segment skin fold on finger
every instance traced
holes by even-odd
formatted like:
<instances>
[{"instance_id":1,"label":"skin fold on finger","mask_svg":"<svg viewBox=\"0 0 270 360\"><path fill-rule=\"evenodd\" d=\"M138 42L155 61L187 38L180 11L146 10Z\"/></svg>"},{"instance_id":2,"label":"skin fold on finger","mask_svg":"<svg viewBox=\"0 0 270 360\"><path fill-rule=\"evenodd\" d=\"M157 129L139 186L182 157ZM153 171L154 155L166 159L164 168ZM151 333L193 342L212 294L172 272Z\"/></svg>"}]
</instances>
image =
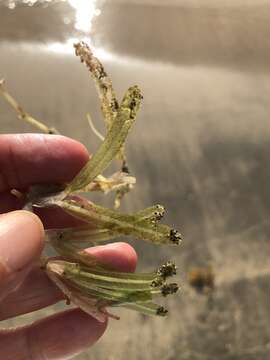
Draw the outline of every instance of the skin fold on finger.
<instances>
[{"instance_id":1,"label":"skin fold on finger","mask_svg":"<svg viewBox=\"0 0 270 360\"><path fill-rule=\"evenodd\" d=\"M53 304L63 299L62 293L58 289L48 278L43 270L37 267L31 271L18 290L8 295L0 304L0 320L2 320L41 309L42 308ZM90 248L87 251L97 257L101 261L114 268L119 271L130 272L135 271L137 260L137 256L135 251L131 246L126 243L116 243L107 245Z\"/></svg>"},{"instance_id":2,"label":"skin fold on finger","mask_svg":"<svg viewBox=\"0 0 270 360\"><path fill-rule=\"evenodd\" d=\"M107 323L101 323L78 309L71 309L45 318L30 325L12 330L4 330L0 331L0 350L1 358L8 360L45 360L43 359L51 360L70 359L96 342L103 334L107 327Z\"/></svg>"}]
</instances>

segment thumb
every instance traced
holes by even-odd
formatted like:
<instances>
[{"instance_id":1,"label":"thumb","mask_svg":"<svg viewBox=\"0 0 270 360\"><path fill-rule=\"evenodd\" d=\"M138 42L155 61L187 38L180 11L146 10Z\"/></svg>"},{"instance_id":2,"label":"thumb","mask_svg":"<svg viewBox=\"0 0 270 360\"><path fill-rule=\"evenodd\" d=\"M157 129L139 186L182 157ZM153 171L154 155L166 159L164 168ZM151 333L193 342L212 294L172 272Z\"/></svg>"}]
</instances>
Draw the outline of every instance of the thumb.
<instances>
[{"instance_id":1,"label":"thumb","mask_svg":"<svg viewBox=\"0 0 270 360\"><path fill-rule=\"evenodd\" d=\"M16 289L23 280L31 268L33 264L39 257L43 247L44 232L42 223L37 216L30 212L21 210L8 213L0 216L0 300L4 298L8 293Z\"/></svg>"}]
</instances>

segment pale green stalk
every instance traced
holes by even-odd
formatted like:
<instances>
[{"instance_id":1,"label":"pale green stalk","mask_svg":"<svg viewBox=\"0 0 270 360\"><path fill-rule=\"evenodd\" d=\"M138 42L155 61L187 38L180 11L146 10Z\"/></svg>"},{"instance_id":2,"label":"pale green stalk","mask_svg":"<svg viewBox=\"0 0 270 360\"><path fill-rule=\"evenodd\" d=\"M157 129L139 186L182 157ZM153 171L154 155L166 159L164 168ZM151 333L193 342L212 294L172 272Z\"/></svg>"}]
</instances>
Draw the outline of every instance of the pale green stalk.
<instances>
[{"instance_id":1,"label":"pale green stalk","mask_svg":"<svg viewBox=\"0 0 270 360\"><path fill-rule=\"evenodd\" d=\"M67 194L73 193L82 189L94 180L96 176L102 173L119 152L126 139L129 130L135 119L136 114L139 108L142 96L138 87L134 86L129 89L126 94L115 119L106 136L105 139L96 152L80 172L67 187L65 190Z\"/></svg>"},{"instance_id":2,"label":"pale green stalk","mask_svg":"<svg viewBox=\"0 0 270 360\"><path fill-rule=\"evenodd\" d=\"M62 208L62 209L76 217L90 223L94 222L96 226L108 229L119 234L138 237L139 239L146 240L159 244L164 244L173 243L178 244L181 240L181 235L177 231L172 229L166 225L158 224L150 224L147 220L144 222L129 221L126 215L121 216L118 212L114 217L108 215L108 212L104 214L101 212L97 211L90 206L85 209L86 205L78 204L74 201L63 200L65 201L57 201L54 203Z\"/></svg>"}]
</instances>

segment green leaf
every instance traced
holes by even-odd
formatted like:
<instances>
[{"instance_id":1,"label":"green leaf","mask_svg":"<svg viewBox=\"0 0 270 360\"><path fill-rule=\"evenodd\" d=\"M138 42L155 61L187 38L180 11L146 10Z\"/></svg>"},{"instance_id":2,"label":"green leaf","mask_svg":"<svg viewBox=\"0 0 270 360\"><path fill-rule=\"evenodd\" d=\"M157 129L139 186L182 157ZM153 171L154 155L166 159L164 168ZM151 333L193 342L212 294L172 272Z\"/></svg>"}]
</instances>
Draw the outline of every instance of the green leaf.
<instances>
[{"instance_id":1,"label":"green leaf","mask_svg":"<svg viewBox=\"0 0 270 360\"><path fill-rule=\"evenodd\" d=\"M140 217L133 215L127 215L116 212L112 210L103 208L85 200L81 204L79 200L65 200L63 201L58 201L55 203L68 213L80 219L90 223L95 223L96 227L105 228L121 235L133 236L143 240L147 240L157 244L179 244L181 237L180 233L166 225L160 224L152 224L149 220L139 221Z\"/></svg>"},{"instance_id":2,"label":"green leaf","mask_svg":"<svg viewBox=\"0 0 270 360\"><path fill-rule=\"evenodd\" d=\"M106 135L105 139L94 155L90 159L79 173L67 187L65 190L67 194L81 190L85 187L104 171L113 159L119 152L126 139L129 130L135 119L136 114L139 108L142 97L140 90L137 86L133 86L127 91L116 117L109 131Z\"/></svg>"}]
</instances>

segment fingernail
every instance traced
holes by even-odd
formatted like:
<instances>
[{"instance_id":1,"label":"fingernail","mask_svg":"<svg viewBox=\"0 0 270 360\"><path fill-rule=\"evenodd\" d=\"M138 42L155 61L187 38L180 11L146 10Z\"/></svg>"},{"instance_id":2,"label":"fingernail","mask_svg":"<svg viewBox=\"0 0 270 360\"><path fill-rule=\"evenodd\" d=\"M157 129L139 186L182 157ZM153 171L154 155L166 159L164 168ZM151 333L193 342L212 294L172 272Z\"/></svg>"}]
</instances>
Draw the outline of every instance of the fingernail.
<instances>
[{"instance_id":1,"label":"fingernail","mask_svg":"<svg viewBox=\"0 0 270 360\"><path fill-rule=\"evenodd\" d=\"M40 254L43 247L44 230L41 222L37 216L29 212L20 210L8 213L6 216L0 217L0 267L5 268L8 273L16 272L24 268L37 258Z\"/></svg>"}]
</instances>

